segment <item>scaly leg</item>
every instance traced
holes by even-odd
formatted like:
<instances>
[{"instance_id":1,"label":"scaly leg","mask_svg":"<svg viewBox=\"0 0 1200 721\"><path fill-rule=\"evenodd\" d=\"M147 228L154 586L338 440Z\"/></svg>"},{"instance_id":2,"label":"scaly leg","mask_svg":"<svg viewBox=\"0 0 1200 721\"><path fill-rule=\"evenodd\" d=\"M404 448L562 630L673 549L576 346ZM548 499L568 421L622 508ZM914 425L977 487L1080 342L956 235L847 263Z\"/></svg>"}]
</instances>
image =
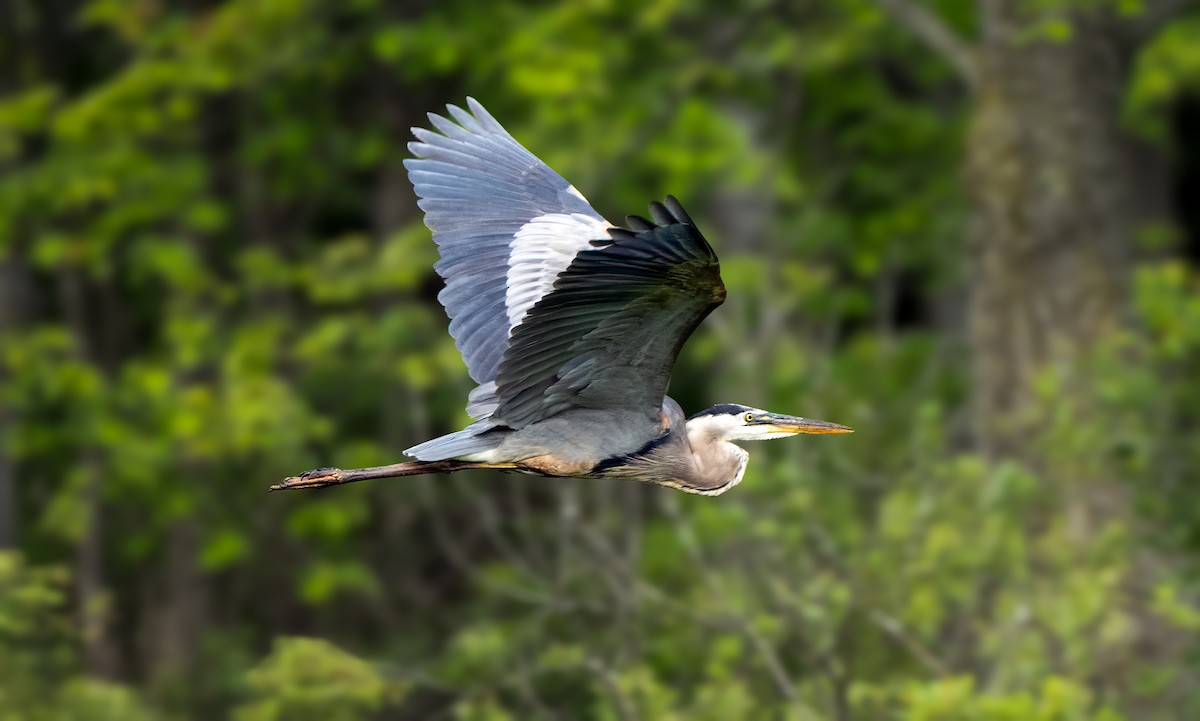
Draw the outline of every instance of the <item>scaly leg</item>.
<instances>
[{"instance_id":1,"label":"scaly leg","mask_svg":"<svg viewBox=\"0 0 1200 721\"><path fill-rule=\"evenodd\" d=\"M281 483L270 487L271 491L321 488L373 479L437 473L450 473L471 469L513 469L517 467L515 463L485 463L451 460L429 462L415 461L365 468L345 470L334 468L320 468L307 471L297 476L285 478Z\"/></svg>"}]
</instances>

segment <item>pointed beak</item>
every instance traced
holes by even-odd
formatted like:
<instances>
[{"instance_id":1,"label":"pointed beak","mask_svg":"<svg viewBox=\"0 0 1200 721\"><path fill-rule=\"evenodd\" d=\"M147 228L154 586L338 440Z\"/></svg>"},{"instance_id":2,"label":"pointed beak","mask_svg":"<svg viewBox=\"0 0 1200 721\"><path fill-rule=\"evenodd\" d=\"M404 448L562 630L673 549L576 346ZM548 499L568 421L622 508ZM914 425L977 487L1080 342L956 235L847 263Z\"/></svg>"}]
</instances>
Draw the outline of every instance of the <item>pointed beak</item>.
<instances>
[{"instance_id":1,"label":"pointed beak","mask_svg":"<svg viewBox=\"0 0 1200 721\"><path fill-rule=\"evenodd\" d=\"M769 427L774 431L789 434L834 434L853 433L853 429L846 426L826 421L776 414L772 414L761 422Z\"/></svg>"}]
</instances>

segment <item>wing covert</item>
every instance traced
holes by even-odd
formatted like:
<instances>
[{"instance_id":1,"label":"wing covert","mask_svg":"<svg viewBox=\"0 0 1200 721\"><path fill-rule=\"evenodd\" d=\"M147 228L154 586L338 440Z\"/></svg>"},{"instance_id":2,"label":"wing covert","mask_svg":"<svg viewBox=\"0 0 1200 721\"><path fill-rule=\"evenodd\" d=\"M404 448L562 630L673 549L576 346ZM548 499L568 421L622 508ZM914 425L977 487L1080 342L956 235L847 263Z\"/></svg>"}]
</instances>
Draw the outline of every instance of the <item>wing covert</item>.
<instances>
[{"instance_id":1,"label":"wing covert","mask_svg":"<svg viewBox=\"0 0 1200 721\"><path fill-rule=\"evenodd\" d=\"M412 128L417 140L407 146L415 158L404 161L441 258L434 267L447 284L438 297L451 320L450 331L473 379L481 385L469 410L478 418L494 406L488 395L506 349L511 329L553 284L555 278L592 239L607 237L608 224L575 188L516 141L476 100L467 98L469 112L452 105L447 107L452 120L432 113L428 116L435 130Z\"/></svg>"},{"instance_id":2,"label":"wing covert","mask_svg":"<svg viewBox=\"0 0 1200 721\"><path fill-rule=\"evenodd\" d=\"M674 198L668 197L665 204L652 203L650 210L654 222L634 216L628 220L632 230L610 229L608 240L596 240L578 254L553 284L553 291L541 298L515 327L496 377L498 405L493 416L516 429L572 408L616 408L640 410L657 420L673 364L683 344L702 320L726 297L715 253Z\"/></svg>"}]
</instances>

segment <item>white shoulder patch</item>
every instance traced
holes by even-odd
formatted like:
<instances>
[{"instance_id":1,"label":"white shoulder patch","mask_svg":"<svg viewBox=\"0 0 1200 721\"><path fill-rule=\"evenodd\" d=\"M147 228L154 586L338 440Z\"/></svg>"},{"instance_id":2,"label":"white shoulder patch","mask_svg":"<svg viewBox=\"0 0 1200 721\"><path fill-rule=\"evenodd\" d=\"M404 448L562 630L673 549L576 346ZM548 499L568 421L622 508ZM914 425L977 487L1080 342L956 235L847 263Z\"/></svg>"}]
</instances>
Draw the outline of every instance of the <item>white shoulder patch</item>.
<instances>
[{"instance_id":1,"label":"white shoulder patch","mask_svg":"<svg viewBox=\"0 0 1200 721\"><path fill-rule=\"evenodd\" d=\"M608 238L607 229L613 227L611 223L581 214L564 214L557 213L540 216L523 225L514 235L508 262L506 304L509 322L509 335L538 300L550 292L557 276L566 270L579 252L590 247L589 241Z\"/></svg>"}]
</instances>

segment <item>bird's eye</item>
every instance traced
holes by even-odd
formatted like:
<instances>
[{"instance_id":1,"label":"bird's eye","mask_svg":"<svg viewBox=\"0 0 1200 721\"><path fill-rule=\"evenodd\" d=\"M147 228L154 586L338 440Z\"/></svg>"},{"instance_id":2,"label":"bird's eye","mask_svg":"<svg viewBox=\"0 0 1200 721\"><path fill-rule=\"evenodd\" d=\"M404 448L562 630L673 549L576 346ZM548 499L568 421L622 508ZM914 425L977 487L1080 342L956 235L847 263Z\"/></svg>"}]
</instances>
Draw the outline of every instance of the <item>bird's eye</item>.
<instances>
[{"instance_id":1,"label":"bird's eye","mask_svg":"<svg viewBox=\"0 0 1200 721\"><path fill-rule=\"evenodd\" d=\"M754 418L754 414L752 413L746 413L744 417L745 421L748 423L753 422Z\"/></svg>"}]
</instances>

